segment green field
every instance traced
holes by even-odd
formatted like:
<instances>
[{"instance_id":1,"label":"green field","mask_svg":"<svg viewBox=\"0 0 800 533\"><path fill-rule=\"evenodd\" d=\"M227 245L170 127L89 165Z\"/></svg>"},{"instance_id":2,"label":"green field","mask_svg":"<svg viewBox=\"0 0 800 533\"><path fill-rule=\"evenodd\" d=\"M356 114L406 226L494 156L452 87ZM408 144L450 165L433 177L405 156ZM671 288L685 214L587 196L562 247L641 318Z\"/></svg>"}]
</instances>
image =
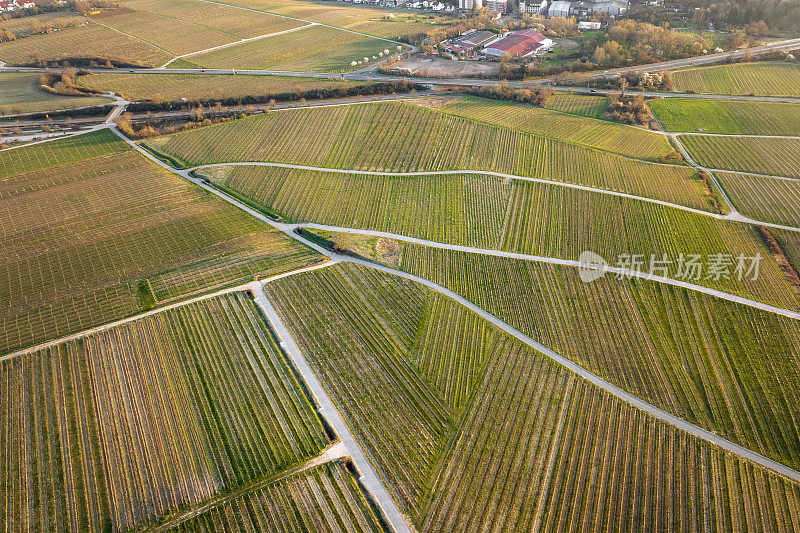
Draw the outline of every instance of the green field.
<instances>
[{"instance_id":1,"label":"green field","mask_svg":"<svg viewBox=\"0 0 800 533\"><path fill-rule=\"evenodd\" d=\"M205 76L173 74L152 74L98 73L93 75L78 77L78 83L82 86L116 92L131 100L175 101L184 98L188 100L234 98L253 95L257 96L290 92L302 92L314 89L328 89L347 88L363 84L362 82L340 81L333 81L310 78L235 75L237 76Z\"/></svg>"},{"instance_id":2,"label":"green field","mask_svg":"<svg viewBox=\"0 0 800 533\"><path fill-rule=\"evenodd\" d=\"M110 103L111 99L100 97L78 97L62 96L49 93L40 88L39 75L35 74L0 73L0 115L49 111Z\"/></svg>"},{"instance_id":3,"label":"green field","mask_svg":"<svg viewBox=\"0 0 800 533\"><path fill-rule=\"evenodd\" d=\"M367 496L351 472L340 462L329 462L298 474L258 487L171 528L170 531L186 532L207 531L224 531L233 533L256 531L287 532L300 531L341 531L347 533L389 531L368 500Z\"/></svg>"},{"instance_id":4,"label":"green field","mask_svg":"<svg viewBox=\"0 0 800 533\"><path fill-rule=\"evenodd\" d=\"M275 281L265 287L333 397L342 408L361 443L365 445L398 500L420 531L535 530L557 531L582 524L588 529L652 530L705 528L726 529L728 524L781 523L792 529L791 514L800 501L798 486L654 420L587 383L498 330L452 301L410 282L358 266L344 264ZM431 438L431 431L410 423L421 418L437 420L449 412L444 427L452 436L446 440ZM426 451L425 463L415 455ZM420 478L409 485L412 473Z\"/></svg>"},{"instance_id":5,"label":"green field","mask_svg":"<svg viewBox=\"0 0 800 533\"><path fill-rule=\"evenodd\" d=\"M681 141L695 161L704 167L744 172L800 178L800 139L784 138L732 137L697 135L683 135Z\"/></svg>"},{"instance_id":6,"label":"green field","mask_svg":"<svg viewBox=\"0 0 800 533\"><path fill-rule=\"evenodd\" d=\"M67 138L13 149L0 150L0 180L19 174L33 172L126 150L128 146L118 137L108 130L101 130Z\"/></svg>"},{"instance_id":7,"label":"green field","mask_svg":"<svg viewBox=\"0 0 800 533\"><path fill-rule=\"evenodd\" d=\"M486 123L500 125L517 131L537 134L589 146L632 157L650 160L656 160L673 150L665 136L639 128L556 112L530 105L510 102L475 98L463 98L441 108L444 112Z\"/></svg>"},{"instance_id":8,"label":"green field","mask_svg":"<svg viewBox=\"0 0 800 533\"><path fill-rule=\"evenodd\" d=\"M318 261L317 255L248 215L153 164L131 149L100 156L99 152L128 145L108 143L109 133L97 134L107 144L98 146L78 144L90 135L1 152L14 175L0 181L0 205L7 215L0 225L0 293L5 304L0 316L3 333L0 354L111 321L174 299L262 275L286 271ZM48 145L50 159L36 159ZM55 167L59 153L66 163ZM75 149L63 147L73 142ZM35 165L46 169L33 171Z\"/></svg>"},{"instance_id":9,"label":"green field","mask_svg":"<svg viewBox=\"0 0 800 533\"><path fill-rule=\"evenodd\" d=\"M674 259L683 254L724 254L752 256L767 251L751 226L641 201L546 184L504 179L476 174L394 177L325 172L258 166L230 166L201 169L200 173L221 189L231 193L263 211L290 222L311 222L342 227L384 231L446 243L481 247L535 255L577 260L583 251L591 250L612 261L623 254L667 254ZM762 262L759 280L697 280L700 284L793 308L800 306L800 300L789 288L777 264L768 257Z\"/></svg>"},{"instance_id":10,"label":"green field","mask_svg":"<svg viewBox=\"0 0 800 533\"><path fill-rule=\"evenodd\" d=\"M250 118L146 140L145 146L187 167L210 163L244 161L271 161L334 168L382 171L458 170L487 170L569 182L630 193L709 210L713 208L693 169L686 167L655 165L565 142L470 120L416 105L398 102L306 109L280 110Z\"/></svg>"},{"instance_id":11,"label":"green field","mask_svg":"<svg viewBox=\"0 0 800 533\"><path fill-rule=\"evenodd\" d=\"M651 101L650 105L665 129L669 131L686 132L702 131L710 133L729 134L776 135L800 136L800 104L784 103L707 100L665 98Z\"/></svg>"},{"instance_id":12,"label":"green field","mask_svg":"<svg viewBox=\"0 0 800 533\"><path fill-rule=\"evenodd\" d=\"M0 20L0 29L6 30L15 34L18 38L37 33L47 29L55 30L83 23L83 17L72 13L55 11L56 12L43 13L33 16L29 16Z\"/></svg>"},{"instance_id":13,"label":"green field","mask_svg":"<svg viewBox=\"0 0 800 533\"><path fill-rule=\"evenodd\" d=\"M406 243L402 251L402 268L448 287L562 355L569 358L640 398L785 464L800 466L800 432L795 421L800 406L796 393L799 377L800 325L797 321L691 291L653 282L614 279L611 275L591 283L582 283L575 268L441 250Z\"/></svg>"},{"instance_id":14,"label":"green field","mask_svg":"<svg viewBox=\"0 0 800 533\"><path fill-rule=\"evenodd\" d=\"M572 94L554 94L547 103L545 108L593 118L600 118L604 113L608 104L608 99L604 97L591 96Z\"/></svg>"},{"instance_id":15,"label":"green field","mask_svg":"<svg viewBox=\"0 0 800 533\"><path fill-rule=\"evenodd\" d=\"M796 227L800 227L800 180L771 178L729 173L717 173L717 177L722 183L729 197L738 210L744 215L756 220Z\"/></svg>"},{"instance_id":16,"label":"green field","mask_svg":"<svg viewBox=\"0 0 800 533\"><path fill-rule=\"evenodd\" d=\"M0 398L0 480L0 495L6 523L22 530L120 531L142 528L170 514L205 501L313 458L329 443L323 425L254 303L244 293L236 293L175 309L0 363L4 393Z\"/></svg>"},{"instance_id":17,"label":"green field","mask_svg":"<svg viewBox=\"0 0 800 533\"><path fill-rule=\"evenodd\" d=\"M673 71L672 75L676 89L680 91L690 91L698 93L710 93L744 95L750 94L761 95L800 96L800 67L797 63L779 62L757 62L705 67L695 67L681 70Z\"/></svg>"}]
</instances>

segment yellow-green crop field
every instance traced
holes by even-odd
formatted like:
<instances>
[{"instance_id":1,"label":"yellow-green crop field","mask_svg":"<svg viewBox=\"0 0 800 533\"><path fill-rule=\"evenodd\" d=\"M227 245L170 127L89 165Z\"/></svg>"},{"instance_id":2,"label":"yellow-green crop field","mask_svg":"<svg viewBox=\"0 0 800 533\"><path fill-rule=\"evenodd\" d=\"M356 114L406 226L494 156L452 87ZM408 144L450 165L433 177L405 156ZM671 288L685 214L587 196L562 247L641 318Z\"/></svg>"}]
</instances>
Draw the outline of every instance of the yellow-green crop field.
<instances>
[{"instance_id":1,"label":"yellow-green crop field","mask_svg":"<svg viewBox=\"0 0 800 533\"><path fill-rule=\"evenodd\" d=\"M267 161L324 167L375 171L484 170L562 181L639 195L706 210L714 209L693 168L652 164L567 142L452 115L431 109L399 102L383 103L275 111L255 117L147 140L146 147L187 167L205 164L244 161Z\"/></svg>"},{"instance_id":2,"label":"yellow-green crop field","mask_svg":"<svg viewBox=\"0 0 800 533\"><path fill-rule=\"evenodd\" d=\"M800 96L800 67L797 63L779 62L757 62L692 68L674 71L672 75L676 89L683 91L692 91L696 93L709 93L743 95L753 94L757 95Z\"/></svg>"},{"instance_id":3,"label":"yellow-green crop field","mask_svg":"<svg viewBox=\"0 0 800 533\"><path fill-rule=\"evenodd\" d=\"M789 226L800 227L800 180L772 178L730 173L717 173L717 177L721 180L727 194L738 210L745 215L756 220Z\"/></svg>"},{"instance_id":4,"label":"yellow-green crop field","mask_svg":"<svg viewBox=\"0 0 800 533\"><path fill-rule=\"evenodd\" d=\"M482 122L503 126L517 131L533 133L593 147L636 158L655 160L671 152L672 148L665 136L639 128L621 124L564 114L530 105L502 101L474 98L462 98L441 108L445 112Z\"/></svg>"},{"instance_id":5,"label":"yellow-green crop field","mask_svg":"<svg viewBox=\"0 0 800 533\"><path fill-rule=\"evenodd\" d=\"M608 98L600 96L591 96L575 94L554 94L547 103L545 108L593 118L600 118L604 113L608 104Z\"/></svg>"},{"instance_id":6,"label":"yellow-green crop field","mask_svg":"<svg viewBox=\"0 0 800 533\"><path fill-rule=\"evenodd\" d=\"M299 531L340 531L348 533L390 531L368 499L355 477L340 461L329 462L298 474L259 486L177 525L169 530L179 532L214 531L222 530L233 533L253 531L290 532Z\"/></svg>"},{"instance_id":7,"label":"yellow-green crop field","mask_svg":"<svg viewBox=\"0 0 800 533\"><path fill-rule=\"evenodd\" d=\"M233 98L254 95L263 95L290 92L301 92L313 89L325 89L348 88L362 84L362 82L322 80L314 78L232 75L212 75L200 76L188 74L161 74L98 73L79 77L78 82L81 86L119 93L132 100L176 101L184 97L188 100Z\"/></svg>"},{"instance_id":8,"label":"yellow-green crop field","mask_svg":"<svg viewBox=\"0 0 800 533\"><path fill-rule=\"evenodd\" d=\"M651 101L650 105L666 130L680 132L690 132L701 131L709 133L728 134L773 135L800 136L800 104L746 101L707 100L680 98L664 98Z\"/></svg>"},{"instance_id":9,"label":"yellow-green crop field","mask_svg":"<svg viewBox=\"0 0 800 533\"><path fill-rule=\"evenodd\" d=\"M253 301L241 292L184 306L0 363L0 375L4 393L0 397L0 499L6 526L16 530L113 531L138 529L155 523L171 514L282 471L318 455L329 443L324 427Z\"/></svg>"},{"instance_id":10,"label":"yellow-green crop field","mask_svg":"<svg viewBox=\"0 0 800 533\"><path fill-rule=\"evenodd\" d=\"M46 92L40 88L39 75L35 74L9 73L0 74L0 115L36 112L43 112L61 109L69 109L86 106L98 105L111 102L109 98L86 96L88 97L74 97L57 95Z\"/></svg>"},{"instance_id":11,"label":"yellow-green crop field","mask_svg":"<svg viewBox=\"0 0 800 533\"><path fill-rule=\"evenodd\" d=\"M0 152L12 173L0 182L0 205L7 215L0 224L0 290L4 304L0 317L3 333L0 353L12 351L136 313L179 297L246 280L260 274L278 273L317 261L316 254L210 194L161 169L121 143L96 146L76 143L114 134L104 133L84 135L54 142ZM36 159L44 152L49 158Z\"/></svg>"},{"instance_id":12,"label":"yellow-green crop field","mask_svg":"<svg viewBox=\"0 0 800 533\"><path fill-rule=\"evenodd\" d=\"M603 530L725 528L734 523L746 528L766 523L782 523L790 530L800 526L792 516L800 503L800 486L653 419L597 388L513 339L451 300L414 283L361 266L342 264L272 282L265 287L325 385L345 414L398 501L420 531L474 531L486 528L557 531L572 526ZM519 299L526 286L513 277L498 291ZM528 318L546 323L553 310L569 318L565 308L542 307ZM556 334L570 338L585 333L558 328ZM546 294L559 290L560 284L549 284ZM484 274L471 278L477 286ZM443 263L426 263L437 270ZM595 351L611 349L607 343Z\"/></svg>"},{"instance_id":13,"label":"yellow-green crop field","mask_svg":"<svg viewBox=\"0 0 800 533\"><path fill-rule=\"evenodd\" d=\"M445 174L414 176L388 176L325 172L275 167L239 165L205 168L198 171L217 187L245 200L262 211L292 222L309 222L341 227L383 231L445 243L482 247L535 255L577 260L583 251L591 250L610 260L624 254L662 255L723 254L752 256L767 252L755 230L747 224L716 219L703 215L643 201L547 184L475 174ZM771 257L764 257L757 280L697 280L700 284L792 308L800 308L800 299L787 283L781 270Z\"/></svg>"},{"instance_id":14,"label":"yellow-green crop field","mask_svg":"<svg viewBox=\"0 0 800 533\"><path fill-rule=\"evenodd\" d=\"M702 166L739 172L744 172L800 178L800 138L736 137L701 135L683 135L680 139L693 158Z\"/></svg>"}]
</instances>

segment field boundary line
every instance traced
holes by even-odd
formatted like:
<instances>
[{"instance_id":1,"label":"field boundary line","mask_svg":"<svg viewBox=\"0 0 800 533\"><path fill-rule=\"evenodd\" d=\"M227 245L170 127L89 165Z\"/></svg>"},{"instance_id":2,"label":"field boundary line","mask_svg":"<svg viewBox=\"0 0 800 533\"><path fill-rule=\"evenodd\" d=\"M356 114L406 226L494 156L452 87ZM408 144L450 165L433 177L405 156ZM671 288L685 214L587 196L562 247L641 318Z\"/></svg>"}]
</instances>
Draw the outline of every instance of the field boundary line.
<instances>
[{"instance_id":1,"label":"field boundary line","mask_svg":"<svg viewBox=\"0 0 800 533\"><path fill-rule=\"evenodd\" d=\"M662 200L606 189L556 180L522 176L506 173L482 170L422 171L399 172L355 170L271 162L250 161L246 162L214 163L190 167L188 171L230 166L259 166L345 174L356 174L372 176L402 177L447 175L451 174L466 175L483 175L506 179L511 179L549 185L557 186L651 203L717 219L743 223L754 224L790 231L800 232L800 227L788 226L752 219L743 215L734 209L727 215L707 211Z\"/></svg>"},{"instance_id":2,"label":"field boundary line","mask_svg":"<svg viewBox=\"0 0 800 533\"><path fill-rule=\"evenodd\" d=\"M152 47L162 51L172 56L176 55L175 54L157 45L137 36L128 33L93 19L86 17L86 18L90 23L98 25L114 31L133 39L137 40L146 44Z\"/></svg>"},{"instance_id":3,"label":"field boundary line","mask_svg":"<svg viewBox=\"0 0 800 533\"><path fill-rule=\"evenodd\" d=\"M333 262L350 262L379 270L420 283L450 297L495 325L577 374L624 401L662 421L711 443L795 481L800 482L800 472L719 436L712 432L690 423L643 400L604 380L595 374L539 343L455 292L425 278L368 261L355 258L324 249L295 233L291 225L281 224L234 198L190 175L189 170L178 170L168 165L125 136L115 128L111 128L115 133L157 164L211 192L224 200L257 218L281 230L293 238L323 253Z\"/></svg>"},{"instance_id":4,"label":"field boundary line","mask_svg":"<svg viewBox=\"0 0 800 533\"><path fill-rule=\"evenodd\" d=\"M268 14L274 16L297 21L309 23L315 22L288 15L285 15L269 11L235 5L216 0L195 0L197 1L220 5L232 8L254 12ZM417 48L405 43L360 32L323 23L316 22L317 25L324 27L354 34L373 39L381 40L405 47L410 47L413 51Z\"/></svg>"},{"instance_id":5,"label":"field boundary line","mask_svg":"<svg viewBox=\"0 0 800 533\"><path fill-rule=\"evenodd\" d=\"M714 433L659 408L631 394L607 381L564 356L559 354L518 330L457 293L425 278L368 261L344 256L341 261L357 264L378 270L419 283L457 302L520 341L598 387L638 409L676 428L717 446L753 463L757 464L796 482L800 482L800 472L792 468L719 436Z\"/></svg>"},{"instance_id":6,"label":"field boundary line","mask_svg":"<svg viewBox=\"0 0 800 533\"><path fill-rule=\"evenodd\" d=\"M244 284L223 288L209 293L203 294L157 307L141 313L96 326L54 339L49 341L0 356L0 362L31 354L37 351L55 346L62 343L82 338L142 319L184 306L232 293L247 291L253 282L249 282ZM328 266L329 260L324 262L289 271L266 278L262 281L271 281L323 267Z\"/></svg>"},{"instance_id":7,"label":"field boundary line","mask_svg":"<svg viewBox=\"0 0 800 533\"><path fill-rule=\"evenodd\" d=\"M382 237L429 247L467 253L514 259L585 269L661 283L702 293L707 295L775 314L781 315L791 319L800 320L800 312L761 302L716 289L642 271L632 270L606 265L582 262L578 260L564 259L462 245L449 244L382 231L339 227L313 223L295 223L288 225L294 228L306 228Z\"/></svg>"},{"instance_id":8,"label":"field boundary line","mask_svg":"<svg viewBox=\"0 0 800 533\"><path fill-rule=\"evenodd\" d=\"M180 55L174 57L164 64L156 68L158 69L164 69L170 64L177 60L223 49L267 38L281 35L309 28L319 25L318 23L312 23L281 31L249 38L245 38L232 42L186 54Z\"/></svg>"},{"instance_id":9,"label":"field boundary line","mask_svg":"<svg viewBox=\"0 0 800 533\"><path fill-rule=\"evenodd\" d=\"M142 530L144 532L155 532L168 531L176 526L194 518L199 515L228 503L243 495L253 492L316 467L336 460L346 456L340 441L330 444L318 455L299 465L294 466L275 474L240 487L228 494L206 501L201 505L186 511L180 515L165 522Z\"/></svg>"},{"instance_id":10,"label":"field boundary line","mask_svg":"<svg viewBox=\"0 0 800 533\"><path fill-rule=\"evenodd\" d=\"M263 287L274 280L270 280L263 283L258 281L251 284L251 289L255 296L255 302L260 307L278 338L281 346L289 356L308 387L312 396L319 407L318 413L324 417L337 434L347 453L352 459L361 474L360 481L367 489L396 533L410 533L411 529L383 480L377 472L372 462L357 440L334 402L323 386L285 323L266 294ZM337 262L332 259L326 266Z\"/></svg>"}]
</instances>

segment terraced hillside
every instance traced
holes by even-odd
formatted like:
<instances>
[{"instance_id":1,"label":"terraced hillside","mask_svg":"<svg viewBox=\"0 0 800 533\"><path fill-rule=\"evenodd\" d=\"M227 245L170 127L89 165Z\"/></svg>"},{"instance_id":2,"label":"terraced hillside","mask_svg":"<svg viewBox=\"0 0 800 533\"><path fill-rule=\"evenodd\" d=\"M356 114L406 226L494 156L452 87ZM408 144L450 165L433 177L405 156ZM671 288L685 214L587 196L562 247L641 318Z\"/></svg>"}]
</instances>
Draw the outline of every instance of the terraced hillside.
<instances>
[{"instance_id":1,"label":"terraced hillside","mask_svg":"<svg viewBox=\"0 0 800 533\"><path fill-rule=\"evenodd\" d=\"M13 530L129 530L149 525L168 515L264 477L269 477L317 455L329 443L324 428L253 302L241 292L178 308L0 363L4 394L0 396L0 492L5 524Z\"/></svg>"},{"instance_id":2,"label":"terraced hillside","mask_svg":"<svg viewBox=\"0 0 800 533\"><path fill-rule=\"evenodd\" d=\"M438 170L486 170L569 182L626 192L704 209L713 209L692 168L650 164L577 145L470 120L414 105L393 102L310 109L282 110L246 119L146 140L147 147L177 163L188 167L202 164L243 161L271 161L334 168L398 171Z\"/></svg>"},{"instance_id":3,"label":"terraced hillside","mask_svg":"<svg viewBox=\"0 0 800 533\"><path fill-rule=\"evenodd\" d=\"M0 291L4 304L0 314L0 353L8 352L121 318L180 297L311 264L319 259L313 252L239 210L149 162L109 132L96 133L0 152L4 171L10 173L0 183L0 206L7 215L0 225Z\"/></svg>"},{"instance_id":4,"label":"terraced hillside","mask_svg":"<svg viewBox=\"0 0 800 533\"><path fill-rule=\"evenodd\" d=\"M762 524L781 524L789 531L800 527L793 515L800 504L800 487L655 420L593 386L498 330L452 301L405 280L357 266L344 264L272 282L265 287L323 380L420 531L531 530L562 530L570 524L590 530L622 529L627 530L760 528ZM427 434L409 426L408 421L426 415L434 398L443 403L458 389L462 400L451 405L450 436L438 451L420 443ZM419 458L389 443L399 441L427 449L436 467L420 472ZM420 476L416 484L424 488L410 501L403 491L410 475ZM385 354L384 345L394 345L393 356L381 355L376 366L375 353ZM376 427L377 420L392 420L391 425Z\"/></svg>"}]
</instances>

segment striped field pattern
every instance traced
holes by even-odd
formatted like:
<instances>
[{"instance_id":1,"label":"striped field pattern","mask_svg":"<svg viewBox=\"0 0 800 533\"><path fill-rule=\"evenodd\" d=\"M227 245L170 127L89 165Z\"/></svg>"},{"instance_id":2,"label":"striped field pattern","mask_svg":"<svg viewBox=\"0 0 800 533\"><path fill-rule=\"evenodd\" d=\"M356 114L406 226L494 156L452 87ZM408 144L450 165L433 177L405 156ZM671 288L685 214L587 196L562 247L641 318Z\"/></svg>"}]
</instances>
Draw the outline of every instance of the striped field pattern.
<instances>
[{"instance_id":1,"label":"striped field pattern","mask_svg":"<svg viewBox=\"0 0 800 533\"><path fill-rule=\"evenodd\" d=\"M273 475L318 454L328 443L327 434L253 302L241 292L199 303L191 304L21 357L0 363L4 394L0 398L0 496L5 524L13 530L121 530L145 526L172 512L263 477Z\"/></svg>"}]
</instances>

